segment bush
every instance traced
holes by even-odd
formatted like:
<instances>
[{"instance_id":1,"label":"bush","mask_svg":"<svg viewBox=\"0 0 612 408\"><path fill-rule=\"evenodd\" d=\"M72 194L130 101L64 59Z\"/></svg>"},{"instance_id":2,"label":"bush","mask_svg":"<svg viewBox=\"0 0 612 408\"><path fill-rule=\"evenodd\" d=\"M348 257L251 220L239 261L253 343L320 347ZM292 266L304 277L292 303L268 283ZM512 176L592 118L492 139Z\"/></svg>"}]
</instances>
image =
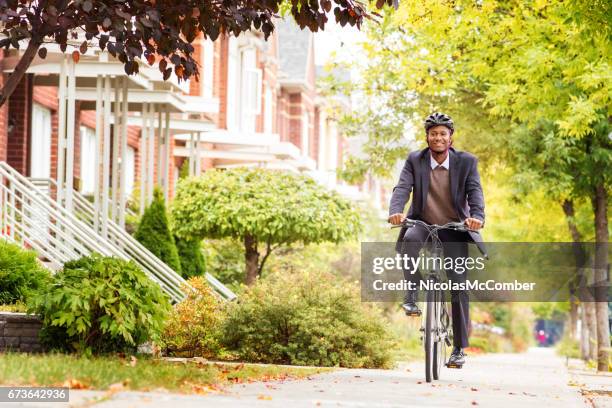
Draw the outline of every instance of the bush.
<instances>
[{"instance_id":1,"label":"bush","mask_svg":"<svg viewBox=\"0 0 612 408\"><path fill-rule=\"evenodd\" d=\"M175 271L181 274L181 265L175 243L169 227L165 204L162 192L155 188L153 200L150 205L145 211L136 232L134 236L137 240L157 257Z\"/></svg>"},{"instance_id":2,"label":"bush","mask_svg":"<svg viewBox=\"0 0 612 408\"><path fill-rule=\"evenodd\" d=\"M276 274L266 277L244 292L236 303L229 305L227 318L223 326L223 344L246 361L303 365L359 367L388 367L391 363L392 338L380 314L373 308L361 303L358 287L327 273L319 272L300 272L293 274Z\"/></svg>"},{"instance_id":3,"label":"bush","mask_svg":"<svg viewBox=\"0 0 612 408\"><path fill-rule=\"evenodd\" d=\"M134 263L114 258L106 258L95 254L65 264L63 270L57 273L47 291L36 296L29 306L29 311L41 315L43 322L41 333L41 341L50 348L91 353L118 351L133 351L138 345L150 340L157 340L163 328L163 322L170 309L170 303L159 286L147 277L143 271Z\"/></svg>"},{"instance_id":4,"label":"bush","mask_svg":"<svg viewBox=\"0 0 612 408\"><path fill-rule=\"evenodd\" d=\"M33 292L45 288L50 279L50 273L38 262L36 253L32 251L28 251L23 249L18 245L0 239L0 304L10 304L18 302L26 302Z\"/></svg>"},{"instance_id":5,"label":"bush","mask_svg":"<svg viewBox=\"0 0 612 408\"><path fill-rule=\"evenodd\" d=\"M166 354L189 357L198 356L209 358L218 356L221 352L218 334L223 314L223 306L220 299L214 293L203 277L194 277L188 281L196 291L186 291L187 297L175 306L166 323L161 340L162 348Z\"/></svg>"},{"instance_id":6,"label":"bush","mask_svg":"<svg viewBox=\"0 0 612 408\"><path fill-rule=\"evenodd\" d=\"M206 269L205 259L202 253L201 241L196 239L190 240L180 239L175 237L175 241L181 265L181 275L185 278L189 278L195 276L200 276L204 274Z\"/></svg>"},{"instance_id":7,"label":"bush","mask_svg":"<svg viewBox=\"0 0 612 408\"><path fill-rule=\"evenodd\" d=\"M557 348L557 353L562 356L569 358L577 358L575 359L581 358L580 346L578 341L570 338L569 335L565 335L558 344L556 348Z\"/></svg>"}]
</instances>

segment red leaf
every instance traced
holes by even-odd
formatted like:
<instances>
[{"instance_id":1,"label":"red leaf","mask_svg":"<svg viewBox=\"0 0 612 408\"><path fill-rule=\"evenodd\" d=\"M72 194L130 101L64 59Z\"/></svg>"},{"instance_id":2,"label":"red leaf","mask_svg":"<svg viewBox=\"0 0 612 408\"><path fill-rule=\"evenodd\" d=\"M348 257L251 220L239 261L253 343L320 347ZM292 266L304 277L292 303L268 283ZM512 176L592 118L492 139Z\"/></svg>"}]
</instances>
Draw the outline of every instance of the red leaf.
<instances>
[{"instance_id":1,"label":"red leaf","mask_svg":"<svg viewBox=\"0 0 612 408\"><path fill-rule=\"evenodd\" d=\"M74 63L78 63L80 58L80 54L79 51L76 50L72 52L72 58L74 62Z\"/></svg>"},{"instance_id":2,"label":"red leaf","mask_svg":"<svg viewBox=\"0 0 612 408\"><path fill-rule=\"evenodd\" d=\"M85 54L87 52L88 46L87 41L83 41L83 43L81 44L79 49L81 54Z\"/></svg>"}]
</instances>

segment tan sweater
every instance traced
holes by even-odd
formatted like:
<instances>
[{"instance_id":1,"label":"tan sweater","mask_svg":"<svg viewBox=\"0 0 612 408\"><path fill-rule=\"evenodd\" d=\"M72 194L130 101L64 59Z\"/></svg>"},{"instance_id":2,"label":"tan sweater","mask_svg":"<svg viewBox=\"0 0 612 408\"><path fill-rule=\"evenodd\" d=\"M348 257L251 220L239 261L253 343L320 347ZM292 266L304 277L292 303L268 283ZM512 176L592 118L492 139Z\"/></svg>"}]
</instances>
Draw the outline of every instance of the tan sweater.
<instances>
[{"instance_id":1,"label":"tan sweater","mask_svg":"<svg viewBox=\"0 0 612 408\"><path fill-rule=\"evenodd\" d=\"M422 216L426 223L442 225L448 222L455 221L460 221L453 204L451 196L449 171L442 166L438 166L430 172L430 180L428 193L425 207Z\"/></svg>"}]
</instances>

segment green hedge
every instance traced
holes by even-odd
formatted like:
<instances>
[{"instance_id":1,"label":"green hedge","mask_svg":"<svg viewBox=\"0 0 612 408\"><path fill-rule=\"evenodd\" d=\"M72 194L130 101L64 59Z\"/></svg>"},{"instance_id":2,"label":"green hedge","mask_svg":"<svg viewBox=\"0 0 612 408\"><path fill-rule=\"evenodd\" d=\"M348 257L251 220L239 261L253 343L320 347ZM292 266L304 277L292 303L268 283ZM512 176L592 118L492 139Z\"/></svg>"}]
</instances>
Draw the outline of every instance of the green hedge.
<instances>
[{"instance_id":1,"label":"green hedge","mask_svg":"<svg viewBox=\"0 0 612 408\"><path fill-rule=\"evenodd\" d=\"M54 349L92 353L120 351L133 351L138 345L150 340L159 339L163 326L164 320L170 311L170 303L158 285L148 278L134 262L94 255L64 264L63 270L54 275L52 282L47 291L34 297L28 311L41 315L43 322L41 333L42 343Z\"/></svg>"},{"instance_id":2,"label":"green hedge","mask_svg":"<svg viewBox=\"0 0 612 408\"><path fill-rule=\"evenodd\" d=\"M26 302L31 295L36 291L46 287L50 279L50 273L38 262L36 252L25 250L18 245L0 239L0 304L10 304L18 302Z\"/></svg>"},{"instance_id":3,"label":"green hedge","mask_svg":"<svg viewBox=\"0 0 612 408\"><path fill-rule=\"evenodd\" d=\"M188 240L180 239L175 237L175 241L181 265L181 273L184 278L188 278L196 276L202 276L205 272L206 266L204 257L202 253L201 241L196 239L192 240Z\"/></svg>"},{"instance_id":4,"label":"green hedge","mask_svg":"<svg viewBox=\"0 0 612 408\"><path fill-rule=\"evenodd\" d=\"M137 240L157 257L175 271L181 274L181 265L174 239L170 231L163 194L159 189L155 189L153 201L145 211L134 236Z\"/></svg>"},{"instance_id":5,"label":"green hedge","mask_svg":"<svg viewBox=\"0 0 612 408\"><path fill-rule=\"evenodd\" d=\"M290 274L276 274L266 277L244 292L235 304L230 305L222 330L222 341L227 348L245 361L302 365L360 367L388 367L391 363L391 352L394 342L382 316L373 308L361 303L358 286L323 272L297 272Z\"/></svg>"}]
</instances>

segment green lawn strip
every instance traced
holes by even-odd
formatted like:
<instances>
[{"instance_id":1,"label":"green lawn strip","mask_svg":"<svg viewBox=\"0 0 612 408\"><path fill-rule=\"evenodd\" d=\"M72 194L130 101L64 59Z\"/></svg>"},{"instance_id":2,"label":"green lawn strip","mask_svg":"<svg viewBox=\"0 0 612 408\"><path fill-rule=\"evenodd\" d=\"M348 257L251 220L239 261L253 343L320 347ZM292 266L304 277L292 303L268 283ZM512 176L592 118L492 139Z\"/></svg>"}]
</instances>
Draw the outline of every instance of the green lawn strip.
<instances>
[{"instance_id":1,"label":"green lawn strip","mask_svg":"<svg viewBox=\"0 0 612 408\"><path fill-rule=\"evenodd\" d=\"M172 363L141 356L134 361L110 356L89 358L60 354L37 355L14 353L0 353L0 385L63 386L100 390L105 390L120 387L124 389L144 391L163 389L174 392L193 393L201 393L203 389L216 389L231 383L290 378L301 378L328 370L324 368L299 368L251 365L227 366L222 364Z\"/></svg>"}]
</instances>

